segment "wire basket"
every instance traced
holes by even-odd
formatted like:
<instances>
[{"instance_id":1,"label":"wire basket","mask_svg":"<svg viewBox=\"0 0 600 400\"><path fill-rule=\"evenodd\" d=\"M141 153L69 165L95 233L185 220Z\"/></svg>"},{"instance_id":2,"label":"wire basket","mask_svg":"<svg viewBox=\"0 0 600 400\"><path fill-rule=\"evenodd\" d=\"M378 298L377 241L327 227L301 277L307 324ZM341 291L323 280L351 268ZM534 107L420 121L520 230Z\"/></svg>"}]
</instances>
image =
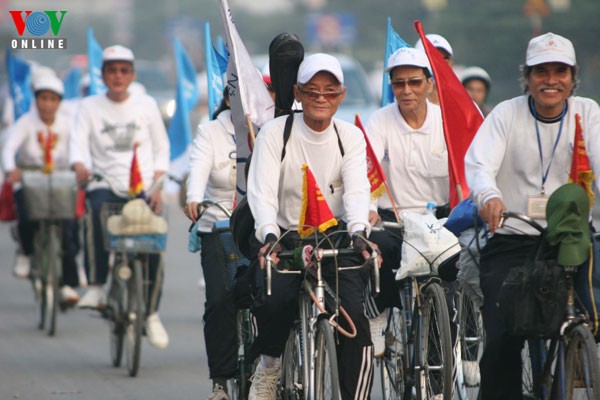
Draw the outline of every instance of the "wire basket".
<instances>
[{"instance_id":1,"label":"wire basket","mask_svg":"<svg viewBox=\"0 0 600 400\"><path fill-rule=\"evenodd\" d=\"M145 203L142 199L138 199L125 203L106 203L102 205L101 212L101 218L104 242L105 248L109 251L116 251L142 253L155 253L162 252L166 249L167 233L167 226L166 219L162 216L154 214L148 207L144 207Z\"/></svg>"},{"instance_id":2,"label":"wire basket","mask_svg":"<svg viewBox=\"0 0 600 400\"><path fill-rule=\"evenodd\" d=\"M51 174L46 174L39 170L31 171L23 171L22 182L22 186L24 201L28 219L33 220L44 220L71 219L75 218L77 191L77 187L75 175L74 171L64 170L53 171Z\"/></svg>"}]
</instances>

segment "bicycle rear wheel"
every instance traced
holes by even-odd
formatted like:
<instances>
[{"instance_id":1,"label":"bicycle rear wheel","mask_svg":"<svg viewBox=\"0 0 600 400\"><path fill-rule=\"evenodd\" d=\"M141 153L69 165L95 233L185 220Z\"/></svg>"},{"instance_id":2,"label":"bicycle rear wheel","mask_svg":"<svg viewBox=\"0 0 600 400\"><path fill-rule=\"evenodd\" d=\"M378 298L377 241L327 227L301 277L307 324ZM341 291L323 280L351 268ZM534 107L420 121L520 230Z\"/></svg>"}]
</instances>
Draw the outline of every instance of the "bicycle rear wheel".
<instances>
[{"instance_id":1,"label":"bicycle rear wheel","mask_svg":"<svg viewBox=\"0 0 600 400\"><path fill-rule=\"evenodd\" d=\"M459 338L460 338L462 367L465 386L470 387L476 387L480 385L479 361L483 353L485 339L482 316L480 311L475 305L471 297L463 291L458 294Z\"/></svg>"},{"instance_id":2,"label":"bicycle rear wheel","mask_svg":"<svg viewBox=\"0 0 600 400\"><path fill-rule=\"evenodd\" d=\"M566 353L565 368L565 378L566 400L596 400L600 399L600 370L597 353L595 340L588 327L584 325L576 325L568 334L567 339L568 341Z\"/></svg>"},{"instance_id":3,"label":"bicycle rear wheel","mask_svg":"<svg viewBox=\"0 0 600 400\"><path fill-rule=\"evenodd\" d=\"M141 343L144 320L143 283L143 279L141 261L136 259L132 263L133 273L128 282L127 299L127 319L125 332L126 340L127 367L130 377L136 376L139 368L141 349Z\"/></svg>"},{"instance_id":4,"label":"bicycle rear wheel","mask_svg":"<svg viewBox=\"0 0 600 400\"><path fill-rule=\"evenodd\" d=\"M381 361L380 374L381 372L382 394L384 400L401 400L405 391L406 384L404 374L406 362L405 361L408 353L405 347L408 343L407 338L407 328L404 313L400 310L396 308L390 308L389 312L386 332L385 337L385 352Z\"/></svg>"},{"instance_id":5,"label":"bicycle rear wheel","mask_svg":"<svg viewBox=\"0 0 600 400\"><path fill-rule=\"evenodd\" d=\"M315 381L315 400L340 400L340 391L338 370L336 348L333 333L333 329L328 320L324 319L318 321L316 338Z\"/></svg>"},{"instance_id":6,"label":"bicycle rear wheel","mask_svg":"<svg viewBox=\"0 0 600 400\"><path fill-rule=\"evenodd\" d=\"M432 282L423 288L423 306L419 341L420 357L420 365L415 372L415 378L418 400L428 400L440 395L445 400L452 400L453 368L452 350L450 326L447 304L443 290L437 282Z\"/></svg>"},{"instance_id":7,"label":"bicycle rear wheel","mask_svg":"<svg viewBox=\"0 0 600 400\"><path fill-rule=\"evenodd\" d=\"M125 325L124 320L125 316L124 309L124 305L128 303L125 298L126 292L115 276L113 275L107 301L107 306L105 312L109 325L110 351L112 363L114 367L119 367L121 364L125 331Z\"/></svg>"}]
</instances>

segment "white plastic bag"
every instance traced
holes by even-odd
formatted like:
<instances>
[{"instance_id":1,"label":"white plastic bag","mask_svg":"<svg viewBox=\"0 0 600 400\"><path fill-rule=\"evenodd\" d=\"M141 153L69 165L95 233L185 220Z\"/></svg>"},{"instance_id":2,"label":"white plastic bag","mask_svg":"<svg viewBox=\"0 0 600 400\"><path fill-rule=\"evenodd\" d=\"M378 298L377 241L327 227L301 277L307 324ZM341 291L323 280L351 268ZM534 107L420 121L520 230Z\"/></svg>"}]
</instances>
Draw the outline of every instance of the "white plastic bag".
<instances>
[{"instance_id":1,"label":"white plastic bag","mask_svg":"<svg viewBox=\"0 0 600 400\"><path fill-rule=\"evenodd\" d=\"M443 227L446 219L437 220L433 214L422 214L404 211L399 215L404 228L401 265L396 274L396 281L409 276L416 276L433 274L437 274L437 270L440 264L460 251L460 246L457 237L447 229Z\"/></svg>"}]
</instances>

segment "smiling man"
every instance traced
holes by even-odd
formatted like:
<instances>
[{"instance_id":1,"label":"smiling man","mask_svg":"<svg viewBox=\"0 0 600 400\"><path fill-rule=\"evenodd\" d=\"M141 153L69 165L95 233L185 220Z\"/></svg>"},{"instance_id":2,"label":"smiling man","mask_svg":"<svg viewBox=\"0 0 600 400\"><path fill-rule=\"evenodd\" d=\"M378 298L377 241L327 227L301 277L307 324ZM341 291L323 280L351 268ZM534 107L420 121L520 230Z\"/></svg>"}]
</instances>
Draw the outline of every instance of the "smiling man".
<instances>
[{"instance_id":1,"label":"smiling man","mask_svg":"<svg viewBox=\"0 0 600 400\"><path fill-rule=\"evenodd\" d=\"M591 99L572 96L577 82L577 67L574 47L568 39L552 32L531 39L528 45L525 64L522 68L522 81L525 94L501 103L484 120L465 157L466 175L472 198L477 204L482 218L495 234L481 253L481 286L484 296L483 318L486 331L486 346L481 363L481 393L484 400L521 398L521 355L522 338L509 336L496 306L500 287L511 268L521 264L538 243L529 225L511 224L522 230L523 234L498 228L501 213L505 210L527 214L545 227L545 210L548 197L559 187L568 181L575 144L576 117L580 117L583 138L595 176L600 175L600 106Z\"/></svg>"}]
</instances>

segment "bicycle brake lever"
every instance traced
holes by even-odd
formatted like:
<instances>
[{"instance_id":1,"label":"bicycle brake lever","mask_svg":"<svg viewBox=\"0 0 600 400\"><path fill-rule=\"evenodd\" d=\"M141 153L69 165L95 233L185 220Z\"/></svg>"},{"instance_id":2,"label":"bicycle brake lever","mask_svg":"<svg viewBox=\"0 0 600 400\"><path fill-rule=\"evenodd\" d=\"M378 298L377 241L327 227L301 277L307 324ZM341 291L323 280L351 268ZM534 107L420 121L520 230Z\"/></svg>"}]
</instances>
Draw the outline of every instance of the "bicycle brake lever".
<instances>
[{"instance_id":1,"label":"bicycle brake lever","mask_svg":"<svg viewBox=\"0 0 600 400\"><path fill-rule=\"evenodd\" d=\"M273 260L269 253L265 258L265 267L267 271L267 295L270 296L271 294L271 285L272 273L271 269L273 264Z\"/></svg>"},{"instance_id":2,"label":"bicycle brake lever","mask_svg":"<svg viewBox=\"0 0 600 400\"><path fill-rule=\"evenodd\" d=\"M380 293L380 273L379 268L380 268L378 256L378 252L374 250L373 250L371 254L371 257L373 265L374 273L375 287L375 291L376 293Z\"/></svg>"}]
</instances>

